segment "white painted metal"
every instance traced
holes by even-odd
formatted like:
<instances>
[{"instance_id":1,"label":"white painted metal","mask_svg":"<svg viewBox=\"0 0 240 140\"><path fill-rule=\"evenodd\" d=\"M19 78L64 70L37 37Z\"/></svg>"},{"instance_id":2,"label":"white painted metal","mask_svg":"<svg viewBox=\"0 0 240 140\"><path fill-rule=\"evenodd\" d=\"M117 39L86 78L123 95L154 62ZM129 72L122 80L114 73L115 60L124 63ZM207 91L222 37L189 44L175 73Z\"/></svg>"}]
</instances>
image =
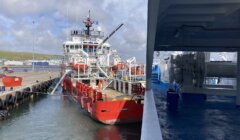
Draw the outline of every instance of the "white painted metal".
<instances>
[{"instance_id":1,"label":"white painted metal","mask_svg":"<svg viewBox=\"0 0 240 140\"><path fill-rule=\"evenodd\" d=\"M122 92L121 91L121 80L116 81L118 82L118 91Z\"/></svg>"},{"instance_id":2,"label":"white painted metal","mask_svg":"<svg viewBox=\"0 0 240 140\"><path fill-rule=\"evenodd\" d=\"M128 95L132 95L132 82L129 81L128 84Z\"/></svg>"},{"instance_id":3,"label":"white painted metal","mask_svg":"<svg viewBox=\"0 0 240 140\"><path fill-rule=\"evenodd\" d=\"M153 93L151 89L151 79L152 69L153 55L155 44L156 35L157 27L157 22L158 14L160 3L161 0L148 0L148 17L147 36L147 49L146 56L147 60L146 67L146 89L144 101L144 107L143 118L142 127L141 140L162 140L162 136L158 117L155 104L153 97Z\"/></svg>"},{"instance_id":4,"label":"white painted metal","mask_svg":"<svg viewBox=\"0 0 240 140\"><path fill-rule=\"evenodd\" d=\"M54 94L54 93L58 87L64 79L67 74L71 72L70 70L67 70L62 76L59 81L51 92L50 94Z\"/></svg>"},{"instance_id":5,"label":"white painted metal","mask_svg":"<svg viewBox=\"0 0 240 140\"><path fill-rule=\"evenodd\" d=\"M144 103L143 121L142 126L142 131L141 140L162 140L162 135L159 123L159 121L156 108L154 99L152 90L149 90L145 92Z\"/></svg>"},{"instance_id":6,"label":"white painted metal","mask_svg":"<svg viewBox=\"0 0 240 140\"><path fill-rule=\"evenodd\" d=\"M122 80L123 86L123 93L126 94L126 84L125 83L127 82L123 81Z\"/></svg>"},{"instance_id":7,"label":"white painted metal","mask_svg":"<svg viewBox=\"0 0 240 140\"><path fill-rule=\"evenodd\" d=\"M117 81L118 80L114 79L114 86L113 87L115 91L117 88Z\"/></svg>"}]
</instances>

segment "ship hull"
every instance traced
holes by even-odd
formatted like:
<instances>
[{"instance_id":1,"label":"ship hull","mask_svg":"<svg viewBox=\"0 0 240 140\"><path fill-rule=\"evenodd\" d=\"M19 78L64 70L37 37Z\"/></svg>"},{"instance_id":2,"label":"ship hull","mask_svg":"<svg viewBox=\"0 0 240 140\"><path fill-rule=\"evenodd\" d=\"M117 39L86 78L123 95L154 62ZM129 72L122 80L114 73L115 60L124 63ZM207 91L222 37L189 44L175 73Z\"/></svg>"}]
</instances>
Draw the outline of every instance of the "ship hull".
<instances>
[{"instance_id":1,"label":"ship hull","mask_svg":"<svg viewBox=\"0 0 240 140\"><path fill-rule=\"evenodd\" d=\"M143 104L139 103L138 103L134 100L120 100L108 101L106 98L108 97L104 97L104 102L102 99L98 99L98 97L95 98L91 96L86 96L86 93L77 85L82 83L78 83L74 86L72 82L71 83L71 79L66 77L64 81L63 82L63 88L66 93L67 94L71 95L71 99L72 97L75 102L81 104L82 109L86 110L91 118L92 118L102 123L111 125L118 124L135 123L140 122L142 121L143 109Z\"/></svg>"}]
</instances>

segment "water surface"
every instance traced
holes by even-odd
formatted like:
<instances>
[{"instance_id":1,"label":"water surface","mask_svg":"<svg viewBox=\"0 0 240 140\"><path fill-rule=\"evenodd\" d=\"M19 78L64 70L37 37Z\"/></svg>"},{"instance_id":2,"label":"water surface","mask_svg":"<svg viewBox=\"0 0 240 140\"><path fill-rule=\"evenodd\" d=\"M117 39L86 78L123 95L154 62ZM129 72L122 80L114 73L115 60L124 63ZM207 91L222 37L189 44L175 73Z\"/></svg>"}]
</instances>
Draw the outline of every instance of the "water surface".
<instances>
[{"instance_id":1,"label":"water surface","mask_svg":"<svg viewBox=\"0 0 240 140\"><path fill-rule=\"evenodd\" d=\"M118 125L114 126L106 125L100 123L90 118L87 113L81 109L79 105L71 101L68 97L61 95L61 89L58 89L57 93L58 95L53 96L49 95L36 97L29 102L25 102L15 109L10 111L11 115L9 119L4 121L0 121L0 140L111 140L132 139L140 139L141 124Z\"/></svg>"},{"instance_id":2,"label":"water surface","mask_svg":"<svg viewBox=\"0 0 240 140\"><path fill-rule=\"evenodd\" d=\"M208 96L206 101L184 101L180 99L178 111L168 111L166 104L166 97L163 90L167 88L163 86L165 85L154 84L153 87L157 109L161 127L162 132L164 140L240 140L240 108L236 108L235 103L235 98L231 97Z\"/></svg>"}]
</instances>

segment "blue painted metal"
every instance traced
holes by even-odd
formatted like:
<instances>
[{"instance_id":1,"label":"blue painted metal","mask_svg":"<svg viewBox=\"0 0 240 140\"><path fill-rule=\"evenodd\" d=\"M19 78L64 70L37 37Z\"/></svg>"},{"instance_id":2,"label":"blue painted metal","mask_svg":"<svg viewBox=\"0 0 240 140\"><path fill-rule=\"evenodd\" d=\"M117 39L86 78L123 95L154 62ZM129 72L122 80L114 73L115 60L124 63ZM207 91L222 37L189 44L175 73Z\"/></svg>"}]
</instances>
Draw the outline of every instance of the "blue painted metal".
<instances>
[{"instance_id":1,"label":"blue painted metal","mask_svg":"<svg viewBox=\"0 0 240 140\"><path fill-rule=\"evenodd\" d=\"M0 91L2 91L0 92L5 91L5 86L0 86Z\"/></svg>"},{"instance_id":2,"label":"blue painted metal","mask_svg":"<svg viewBox=\"0 0 240 140\"><path fill-rule=\"evenodd\" d=\"M161 74L160 69L158 65L154 65L152 71L152 73L151 78L153 83L159 83L161 78Z\"/></svg>"},{"instance_id":3,"label":"blue painted metal","mask_svg":"<svg viewBox=\"0 0 240 140\"><path fill-rule=\"evenodd\" d=\"M32 66L34 64L36 66L49 66L49 63L47 62L32 62Z\"/></svg>"}]
</instances>

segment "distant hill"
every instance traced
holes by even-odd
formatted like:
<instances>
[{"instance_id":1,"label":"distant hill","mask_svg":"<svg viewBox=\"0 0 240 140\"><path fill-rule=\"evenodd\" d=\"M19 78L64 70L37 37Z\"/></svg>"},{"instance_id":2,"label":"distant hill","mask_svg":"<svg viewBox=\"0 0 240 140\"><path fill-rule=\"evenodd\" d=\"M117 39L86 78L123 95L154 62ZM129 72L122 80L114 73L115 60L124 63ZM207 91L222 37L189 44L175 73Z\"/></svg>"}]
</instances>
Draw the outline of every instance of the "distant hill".
<instances>
[{"instance_id":1,"label":"distant hill","mask_svg":"<svg viewBox=\"0 0 240 140\"><path fill-rule=\"evenodd\" d=\"M13 60L32 60L33 56L33 54L29 52L10 52L0 51L0 59ZM34 56L35 56L35 60L47 60L56 59L60 59L63 57L60 55L55 55L43 54L35 53Z\"/></svg>"}]
</instances>

